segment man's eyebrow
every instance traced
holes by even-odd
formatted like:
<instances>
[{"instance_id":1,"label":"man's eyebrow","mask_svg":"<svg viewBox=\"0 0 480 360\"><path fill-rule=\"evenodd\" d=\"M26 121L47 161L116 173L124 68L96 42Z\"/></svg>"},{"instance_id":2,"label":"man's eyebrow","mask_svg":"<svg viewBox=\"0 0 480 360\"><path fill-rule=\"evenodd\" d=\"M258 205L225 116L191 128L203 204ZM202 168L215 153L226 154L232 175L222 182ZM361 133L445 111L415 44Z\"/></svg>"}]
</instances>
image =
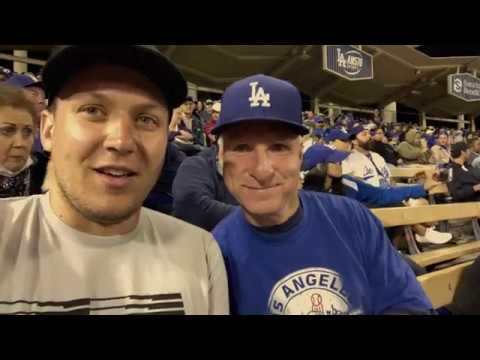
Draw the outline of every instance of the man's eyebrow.
<instances>
[{"instance_id":1,"label":"man's eyebrow","mask_svg":"<svg viewBox=\"0 0 480 360\"><path fill-rule=\"evenodd\" d=\"M100 100L107 101L109 100L108 97L103 94L99 92L87 92L89 93L84 93L79 96L81 98L94 98Z\"/></svg>"},{"instance_id":2,"label":"man's eyebrow","mask_svg":"<svg viewBox=\"0 0 480 360\"><path fill-rule=\"evenodd\" d=\"M149 102L145 102L147 103L142 103L134 106L134 109L139 110L145 110L143 111L152 110L161 110L165 109L166 111L165 105L164 107L161 103Z\"/></svg>"}]
</instances>

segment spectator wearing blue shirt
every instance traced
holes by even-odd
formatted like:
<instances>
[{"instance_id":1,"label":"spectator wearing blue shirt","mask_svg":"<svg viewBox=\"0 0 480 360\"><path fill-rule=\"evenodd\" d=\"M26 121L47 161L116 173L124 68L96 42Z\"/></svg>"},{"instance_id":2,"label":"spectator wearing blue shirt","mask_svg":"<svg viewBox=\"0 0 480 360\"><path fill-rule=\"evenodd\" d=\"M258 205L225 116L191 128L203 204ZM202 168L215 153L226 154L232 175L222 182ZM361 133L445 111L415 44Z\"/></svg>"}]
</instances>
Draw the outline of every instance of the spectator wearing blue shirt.
<instances>
[{"instance_id":1,"label":"spectator wearing blue shirt","mask_svg":"<svg viewBox=\"0 0 480 360\"><path fill-rule=\"evenodd\" d=\"M225 90L222 102L222 112L213 133L223 139L224 147L221 152L225 185L241 206L214 228L213 233L221 248L227 266L232 314L303 314L307 315L350 314L429 314L432 306L412 271L391 245L380 221L366 208L356 201L328 194L299 191L300 183L299 175L302 162L301 137L309 131L302 125L300 93L297 88L285 81L262 75L256 75L236 82Z\"/></svg>"}]
</instances>

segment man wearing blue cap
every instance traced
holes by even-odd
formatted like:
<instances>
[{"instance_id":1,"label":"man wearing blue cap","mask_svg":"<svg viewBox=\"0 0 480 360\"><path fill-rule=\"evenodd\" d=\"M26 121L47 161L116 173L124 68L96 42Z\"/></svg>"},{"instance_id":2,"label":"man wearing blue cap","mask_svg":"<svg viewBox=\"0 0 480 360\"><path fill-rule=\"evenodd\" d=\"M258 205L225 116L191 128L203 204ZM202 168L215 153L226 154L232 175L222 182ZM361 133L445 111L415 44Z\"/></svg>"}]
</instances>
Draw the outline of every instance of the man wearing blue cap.
<instances>
[{"instance_id":1,"label":"man wearing blue cap","mask_svg":"<svg viewBox=\"0 0 480 360\"><path fill-rule=\"evenodd\" d=\"M327 194L299 191L300 183L299 175L302 162L301 137L309 131L302 125L300 92L288 82L263 75L257 75L239 81L227 88L222 98L222 112L213 133L220 136L224 146L219 155L223 164L222 172L228 189L241 205L214 229L214 236L219 243L227 266L232 312L238 314L355 314L428 313L432 307L412 272L391 245L380 222L364 207L355 201Z\"/></svg>"},{"instance_id":2,"label":"man wearing blue cap","mask_svg":"<svg viewBox=\"0 0 480 360\"><path fill-rule=\"evenodd\" d=\"M186 81L176 67L153 46L143 45L117 46L63 46L56 49L44 68L43 79L50 104L48 111L42 113L41 133L43 146L51 153L52 182L48 194L0 201L0 314L224 314L228 313L228 293L224 263L218 245L208 232L169 216L144 208L142 204L157 180L164 164L168 135L168 126L173 110L182 104L187 94Z\"/></svg>"},{"instance_id":3,"label":"man wearing blue cap","mask_svg":"<svg viewBox=\"0 0 480 360\"><path fill-rule=\"evenodd\" d=\"M326 131L324 138L326 144L332 149L347 152L351 152L351 143L349 134L347 132L340 129L334 129L330 129Z\"/></svg>"}]
</instances>

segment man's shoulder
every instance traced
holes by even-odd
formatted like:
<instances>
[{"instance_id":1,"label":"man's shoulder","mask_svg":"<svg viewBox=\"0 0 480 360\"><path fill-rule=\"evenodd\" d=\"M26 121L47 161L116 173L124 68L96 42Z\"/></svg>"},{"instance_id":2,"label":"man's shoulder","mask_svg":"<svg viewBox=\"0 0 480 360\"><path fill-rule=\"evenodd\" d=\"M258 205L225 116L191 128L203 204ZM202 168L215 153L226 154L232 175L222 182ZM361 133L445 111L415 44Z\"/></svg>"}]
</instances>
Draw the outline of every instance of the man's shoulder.
<instances>
[{"instance_id":1,"label":"man's shoulder","mask_svg":"<svg viewBox=\"0 0 480 360\"><path fill-rule=\"evenodd\" d=\"M4 225L13 225L14 221L25 219L27 218L27 213L33 211L38 211L41 198L46 195L33 195L26 197L15 197L4 199L0 199L0 228Z\"/></svg>"},{"instance_id":2,"label":"man's shoulder","mask_svg":"<svg viewBox=\"0 0 480 360\"><path fill-rule=\"evenodd\" d=\"M142 211L155 231L156 231L167 236L165 238L181 237L191 241L198 239L207 239L211 238L211 234L201 228L174 217L143 207Z\"/></svg>"},{"instance_id":3,"label":"man's shoulder","mask_svg":"<svg viewBox=\"0 0 480 360\"><path fill-rule=\"evenodd\" d=\"M372 156L372 158L375 158L379 160L380 161L381 161L385 162L384 158L381 155L374 151L370 151L370 152Z\"/></svg>"},{"instance_id":4,"label":"man's shoulder","mask_svg":"<svg viewBox=\"0 0 480 360\"><path fill-rule=\"evenodd\" d=\"M301 191L301 195L302 201L306 201L310 204L318 205L323 208L326 213L334 217L338 217L338 215L349 217L352 213L352 211L361 211L365 207L357 201L347 197L333 194L315 192L307 191Z\"/></svg>"},{"instance_id":5,"label":"man's shoulder","mask_svg":"<svg viewBox=\"0 0 480 360\"><path fill-rule=\"evenodd\" d=\"M220 242L231 235L237 233L239 221L242 215L242 209L239 207L235 208L230 214L220 221L213 230L212 233L215 239Z\"/></svg>"},{"instance_id":6,"label":"man's shoulder","mask_svg":"<svg viewBox=\"0 0 480 360\"><path fill-rule=\"evenodd\" d=\"M344 161L345 162L356 163L360 160L364 158L363 157L361 153L357 151L353 150Z\"/></svg>"},{"instance_id":7,"label":"man's shoulder","mask_svg":"<svg viewBox=\"0 0 480 360\"><path fill-rule=\"evenodd\" d=\"M32 195L33 196L3 198L5 199L0 198L0 212L0 213L4 214L1 210L8 210L8 209L12 210L21 209L26 207L30 207L36 205L40 200L43 195Z\"/></svg>"}]
</instances>

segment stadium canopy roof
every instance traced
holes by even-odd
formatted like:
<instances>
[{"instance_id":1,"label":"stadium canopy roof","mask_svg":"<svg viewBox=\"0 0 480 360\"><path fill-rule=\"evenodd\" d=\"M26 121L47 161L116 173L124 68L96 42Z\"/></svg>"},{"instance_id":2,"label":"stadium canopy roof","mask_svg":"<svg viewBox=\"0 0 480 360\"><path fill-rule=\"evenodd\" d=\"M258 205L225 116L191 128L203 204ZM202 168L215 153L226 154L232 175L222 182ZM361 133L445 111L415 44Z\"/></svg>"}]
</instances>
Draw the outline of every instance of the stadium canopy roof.
<instances>
[{"instance_id":1,"label":"stadium canopy roof","mask_svg":"<svg viewBox=\"0 0 480 360\"><path fill-rule=\"evenodd\" d=\"M424 112L432 116L448 117L460 114L472 114L476 116L480 114L480 102L468 103L447 94L447 75L459 72L469 72L480 71L480 56L458 57L431 57L416 49L419 45L362 45L362 49L373 56L375 79L351 82L322 70L322 45L157 45L159 49L176 63L189 81L201 86L222 90L234 81L255 73L261 73L289 80L306 94L318 98L321 103L333 103L345 106L380 108L393 101ZM9 45L8 47L0 46L0 53L14 49L24 49L32 51L48 51L52 45Z\"/></svg>"}]
</instances>

